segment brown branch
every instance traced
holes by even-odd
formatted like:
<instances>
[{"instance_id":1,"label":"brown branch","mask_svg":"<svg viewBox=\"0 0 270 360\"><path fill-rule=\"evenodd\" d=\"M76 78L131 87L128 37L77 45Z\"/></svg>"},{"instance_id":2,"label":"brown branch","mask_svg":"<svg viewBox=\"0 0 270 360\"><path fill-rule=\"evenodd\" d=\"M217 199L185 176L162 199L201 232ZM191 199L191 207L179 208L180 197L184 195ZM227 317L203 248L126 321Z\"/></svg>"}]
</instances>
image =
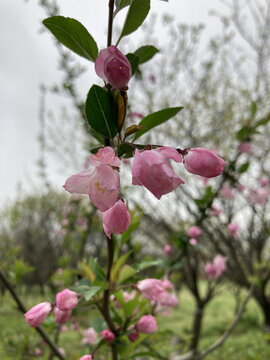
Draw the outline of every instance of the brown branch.
<instances>
[{"instance_id":1,"label":"brown branch","mask_svg":"<svg viewBox=\"0 0 270 360\"><path fill-rule=\"evenodd\" d=\"M11 294L18 306L18 308L24 315L27 311L16 291L5 275L0 268L0 278L4 284ZM53 353L61 360L65 360L65 358L59 351L56 344L53 342L45 331L41 326L37 326L39 327L35 327L35 329L40 335L50 348Z\"/></svg>"}]
</instances>

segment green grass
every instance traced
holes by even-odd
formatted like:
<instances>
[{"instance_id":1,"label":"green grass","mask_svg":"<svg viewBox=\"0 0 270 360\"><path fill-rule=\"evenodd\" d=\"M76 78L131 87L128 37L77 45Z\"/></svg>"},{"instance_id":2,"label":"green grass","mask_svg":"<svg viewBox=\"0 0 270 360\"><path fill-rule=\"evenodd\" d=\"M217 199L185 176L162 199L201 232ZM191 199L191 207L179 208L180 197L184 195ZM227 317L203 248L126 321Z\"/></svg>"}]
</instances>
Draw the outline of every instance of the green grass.
<instances>
[{"instance_id":1,"label":"green grass","mask_svg":"<svg viewBox=\"0 0 270 360\"><path fill-rule=\"evenodd\" d=\"M262 329L263 318L259 308L255 301L251 300L248 305L246 311L235 329L231 337L226 341L224 345L214 352L208 355L206 359L213 360L270 360L270 345L266 342ZM32 348L34 343L38 348L40 340L39 336L25 323L24 318L21 313L16 310L16 306L7 293L4 297L0 297L0 359L5 360L30 359L20 355L27 347ZM235 307L235 299L228 286L223 291L210 302L206 309L203 321L202 334L200 344L200 349L204 349L217 340L223 333L233 320ZM180 308L172 311L169 317L162 317L159 323L161 330L171 330L180 337L182 341L187 343L191 336L191 331L192 319L195 306L192 297L188 291L184 289L180 294ZM80 333L69 330L61 335L59 345L65 348L67 355L67 360L78 360L82 350L80 342L82 337ZM44 297L37 295L29 296L29 293L25 292L21 294L28 308L48 298L49 294ZM81 320L85 328L91 326L91 322L92 318L86 318ZM160 345L169 343L171 339L171 335L165 335ZM48 352L38 359L48 359ZM47 321L47 328L49 329L51 321ZM79 316L84 314L76 314Z\"/></svg>"}]
</instances>

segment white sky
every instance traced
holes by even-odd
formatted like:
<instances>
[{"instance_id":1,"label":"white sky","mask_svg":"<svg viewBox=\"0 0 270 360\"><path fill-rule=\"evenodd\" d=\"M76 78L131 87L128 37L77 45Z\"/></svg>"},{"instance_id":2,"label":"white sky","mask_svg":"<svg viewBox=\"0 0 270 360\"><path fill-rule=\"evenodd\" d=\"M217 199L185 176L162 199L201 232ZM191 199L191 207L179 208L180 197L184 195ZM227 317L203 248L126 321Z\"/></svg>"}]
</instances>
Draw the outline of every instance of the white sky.
<instances>
[{"instance_id":1,"label":"white sky","mask_svg":"<svg viewBox=\"0 0 270 360\"><path fill-rule=\"evenodd\" d=\"M22 0L0 0L0 42L1 46L0 67L0 142L1 146L0 157L0 208L4 201L15 197L18 182L22 184L24 189L31 189L34 184L38 184L36 163L39 153L39 148L37 138L39 130L38 115L39 88L40 84L51 85L61 78L61 74L57 69L57 52L54 46L51 36L47 33L40 34L41 22L45 15L43 11L37 4L38 0L30 0L26 2ZM197 24L202 21L207 24L206 35L211 36L217 31L218 23L216 19L208 15L209 9L224 9L218 0L172 0L168 3L156 0L152 0L151 11L157 13L166 12L176 17L177 21ZM107 9L108 0L58 0L62 15L75 18L83 23L101 47L106 44ZM89 78L89 89L95 78L92 70L83 75ZM64 183L65 178L57 181L59 186ZM82 60L83 64L88 66L89 62ZM48 104L52 108L53 104Z\"/></svg>"}]
</instances>

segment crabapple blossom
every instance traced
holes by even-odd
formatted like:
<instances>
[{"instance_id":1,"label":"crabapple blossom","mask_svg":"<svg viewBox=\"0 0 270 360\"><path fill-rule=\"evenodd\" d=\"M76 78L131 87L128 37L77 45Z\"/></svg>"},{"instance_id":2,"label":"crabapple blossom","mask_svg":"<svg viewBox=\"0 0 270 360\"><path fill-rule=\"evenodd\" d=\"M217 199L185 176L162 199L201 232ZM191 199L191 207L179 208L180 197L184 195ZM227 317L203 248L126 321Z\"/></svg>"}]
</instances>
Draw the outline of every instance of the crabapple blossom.
<instances>
[{"instance_id":1,"label":"crabapple blossom","mask_svg":"<svg viewBox=\"0 0 270 360\"><path fill-rule=\"evenodd\" d=\"M249 154L249 155L253 153L252 144L249 142L242 142L239 147L239 152L241 153L245 153Z\"/></svg>"},{"instance_id":2,"label":"crabapple blossom","mask_svg":"<svg viewBox=\"0 0 270 360\"><path fill-rule=\"evenodd\" d=\"M235 197L234 191L231 187L227 185L223 185L222 190L221 188L220 194L224 199L229 200L233 200Z\"/></svg>"},{"instance_id":3,"label":"crabapple blossom","mask_svg":"<svg viewBox=\"0 0 270 360\"><path fill-rule=\"evenodd\" d=\"M255 204L261 205L261 206L265 204L269 196L270 192L269 190L264 188L259 188L261 189L251 189L249 195L249 199L250 203Z\"/></svg>"},{"instance_id":4,"label":"crabapple blossom","mask_svg":"<svg viewBox=\"0 0 270 360\"><path fill-rule=\"evenodd\" d=\"M228 229L231 236L234 237L236 236L240 228L238 224L236 223L231 223L229 224L228 225Z\"/></svg>"},{"instance_id":5,"label":"crabapple blossom","mask_svg":"<svg viewBox=\"0 0 270 360\"><path fill-rule=\"evenodd\" d=\"M172 253L172 249L170 244L166 244L164 247L164 254L167 254L165 255L170 256Z\"/></svg>"},{"instance_id":6,"label":"crabapple blossom","mask_svg":"<svg viewBox=\"0 0 270 360\"><path fill-rule=\"evenodd\" d=\"M215 177L221 174L226 163L224 160L209 150L204 148L194 148L192 149L187 149L187 154L183 156L184 160L184 164L187 171L193 174L199 175L204 177L209 178Z\"/></svg>"},{"instance_id":7,"label":"crabapple blossom","mask_svg":"<svg viewBox=\"0 0 270 360\"><path fill-rule=\"evenodd\" d=\"M190 229L189 227L188 234L191 238L196 238L197 240L198 236L199 238L202 232L201 229L197 226L192 226Z\"/></svg>"},{"instance_id":8,"label":"crabapple blossom","mask_svg":"<svg viewBox=\"0 0 270 360\"><path fill-rule=\"evenodd\" d=\"M151 315L146 315L141 317L137 324L137 330L142 333L147 334L153 333L158 330L158 328L155 317Z\"/></svg>"},{"instance_id":9,"label":"crabapple blossom","mask_svg":"<svg viewBox=\"0 0 270 360\"><path fill-rule=\"evenodd\" d=\"M105 342L110 342L114 341L115 337L114 333L111 330L107 329L105 330L103 330L100 335L107 341Z\"/></svg>"},{"instance_id":10,"label":"crabapple blossom","mask_svg":"<svg viewBox=\"0 0 270 360\"><path fill-rule=\"evenodd\" d=\"M52 309L52 304L49 302L44 302L39 304L38 304L33 307L27 312L24 314L26 322L30 324L31 327L35 327L40 326L45 319L51 311Z\"/></svg>"},{"instance_id":11,"label":"crabapple blossom","mask_svg":"<svg viewBox=\"0 0 270 360\"><path fill-rule=\"evenodd\" d=\"M55 307L54 311L55 321L59 324L61 324L66 323L69 319L71 314L71 310L67 311L63 311L61 310L57 307Z\"/></svg>"},{"instance_id":12,"label":"crabapple blossom","mask_svg":"<svg viewBox=\"0 0 270 360\"><path fill-rule=\"evenodd\" d=\"M212 280L219 278L223 273L226 269L226 258L221 255L218 255L214 258L213 263L207 263L205 266L205 271L209 279Z\"/></svg>"},{"instance_id":13,"label":"crabapple blossom","mask_svg":"<svg viewBox=\"0 0 270 360\"><path fill-rule=\"evenodd\" d=\"M263 177L259 179L259 182L262 187L265 187L269 185L269 179L267 177Z\"/></svg>"},{"instance_id":14,"label":"crabapple blossom","mask_svg":"<svg viewBox=\"0 0 270 360\"><path fill-rule=\"evenodd\" d=\"M90 355L85 355L78 360L92 360L92 356Z\"/></svg>"},{"instance_id":15,"label":"crabapple blossom","mask_svg":"<svg viewBox=\"0 0 270 360\"><path fill-rule=\"evenodd\" d=\"M82 344L88 344L93 345L97 340L97 334L93 327L89 327L91 328L86 329L83 331L83 335Z\"/></svg>"},{"instance_id":16,"label":"crabapple blossom","mask_svg":"<svg viewBox=\"0 0 270 360\"><path fill-rule=\"evenodd\" d=\"M94 166L98 166L102 164L105 165L109 165L112 167L116 167L116 168L120 167L121 163L120 159L116 156L114 151L111 146L107 146L103 148L100 148L96 154L91 154L93 155L89 156L90 164Z\"/></svg>"},{"instance_id":17,"label":"crabapple blossom","mask_svg":"<svg viewBox=\"0 0 270 360\"><path fill-rule=\"evenodd\" d=\"M189 238L189 242L192 246L196 246L198 243L198 242L196 238L191 238L190 240Z\"/></svg>"},{"instance_id":18,"label":"crabapple blossom","mask_svg":"<svg viewBox=\"0 0 270 360\"><path fill-rule=\"evenodd\" d=\"M209 215L212 216L217 216L223 213L223 210L217 206L216 205L212 205L211 209L209 211Z\"/></svg>"},{"instance_id":19,"label":"crabapple blossom","mask_svg":"<svg viewBox=\"0 0 270 360\"><path fill-rule=\"evenodd\" d=\"M132 342L134 342L138 339L139 335L139 334L136 330L134 331L129 334L128 335L128 339Z\"/></svg>"},{"instance_id":20,"label":"crabapple blossom","mask_svg":"<svg viewBox=\"0 0 270 360\"><path fill-rule=\"evenodd\" d=\"M71 310L77 306L78 302L78 298L76 292L72 291L68 289L65 289L61 292L57 293L56 298L56 304L58 308L62 311L67 311Z\"/></svg>"},{"instance_id":21,"label":"crabapple blossom","mask_svg":"<svg viewBox=\"0 0 270 360\"><path fill-rule=\"evenodd\" d=\"M112 233L118 234L122 234L123 233L129 228L130 222L130 215L127 209L126 205L123 200L120 199L108 210L103 213L103 224L104 230L107 236L110 238Z\"/></svg>"},{"instance_id":22,"label":"crabapple blossom","mask_svg":"<svg viewBox=\"0 0 270 360\"><path fill-rule=\"evenodd\" d=\"M161 281L157 279L153 279L149 278L138 282L137 287L140 291L142 295L146 298L151 301L160 301L163 297L165 293L165 291Z\"/></svg>"},{"instance_id":23,"label":"crabapple blossom","mask_svg":"<svg viewBox=\"0 0 270 360\"><path fill-rule=\"evenodd\" d=\"M141 152L136 149L132 167L132 184L134 185L145 186L158 200L164 195L176 189L180 184L184 184L183 179L176 175L168 161L168 159L172 159L177 162L181 162L182 159L179 153L174 149L165 147L153 150L146 150Z\"/></svg>"},{"instance_id":24,"label":"crabapple blossom","mask_svg":"<svg viewBox=\"0 0 270 360\"><path fill-rule=\"evenodd\" d=\"M100 51L98 56L95 62L95 70L98 76L104 80L104 81L109 83L114 89L119 90L125 90L129 87L127 86L132 75L132 69L130 64L128 60L117 47L111 46L107 48Z\"/></svg>"}]
</instances>

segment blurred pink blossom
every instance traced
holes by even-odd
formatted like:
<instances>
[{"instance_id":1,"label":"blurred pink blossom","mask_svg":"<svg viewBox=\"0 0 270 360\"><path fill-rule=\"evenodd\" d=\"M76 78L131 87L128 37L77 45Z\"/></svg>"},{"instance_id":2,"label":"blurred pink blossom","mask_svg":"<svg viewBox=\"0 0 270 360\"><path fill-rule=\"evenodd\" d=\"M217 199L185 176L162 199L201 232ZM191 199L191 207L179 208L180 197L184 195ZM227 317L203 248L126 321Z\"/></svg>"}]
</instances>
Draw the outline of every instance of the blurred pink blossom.
<instances>
[{"instance_id":1,"label":"blurred pink blossom","mask_svg":"<svg viewBox=\"0 0 270 360\"><path fill-rule=\"evenodd\" d=\"M212 216L217 216L223 213L223 210L217 206L216 205L212 205L212 207L209 211L209 215Z\"/></svg>"},{"instance_id":2,"label":"blurred pink blossom","mask_svg":"<svg viewBox=\"0 0 270 360\"><path fill-rule=\"evenodd\" d=\"M55 307L54 312L55 320L58 324L62 324L67 322L69 319L71 314L71 310L67 311L62 311L57 307Z\"/></svg>"},{"instance_id":3,"label":"blurred pink blossom","mask_svg":"<svg viewBox=\"0 0 270 360\"><path fill-rule=\"evenodd\" d=\"M168 256L170 256L172 253L172 249L170 244L166 244L164 247L164 254Z\"/></svg>"},{"instance_id":4,"label":"blurred pink blossom","mask_svg":"<svg viewBox=\"0 0 270 360\"><path fill-rule=\"evenodd\" d=\"M221 188L220 194L223 198L229 200L233 200L235 197L234 191L231 187L227 185L223 185L222 190Z\"/></svg>"},{"instance_id":5,"label":"blurred pink blossom","mask_svg":"<svg viewBox=\"0 0 270 360\"><path fill-rule=\"evenodd\" d=\"M259 179L259 182L262 187L265 187L269 185L269 179L267 177L263 177Z\"/></svg>"},{"instance_id":6,"label":"blurred pink blossom","mask_svg":"<svg viewBox=\"0 0 270 360\"><path fill-rule=\"evenodd\" d=\"M137 328L139 332L147 334L153 333L158 330L158 328L155 317L151 315L144 315L146 316L142 316L137 324Z\"/></svg>"},{"instance_id":7,"label":"blurred pink blossom","mask_svg":"<svg viewBox=\"0 0 270 360\"><path fill-rule=\"evenodd\" d=\"M197 240L198 236L199 238L202 232L201 229L197 226L192 226L190 229L189 227L188 234L191 238L196 238Z\"/></svg>"},{"instance_id":8,"label":"blurred pink blossom","mask_svg":"<svg viewBox=\"0 0 270 360\"><path fill-rule=\"evenodd\" d=\"M156 301L154 302L160 301L163 297L165 293L165 291L161 281L157 279L153 279L149 278L138 282L137 287L140 291L142 295L146 298L151 301Z\"/></svg>"},{"instance_id":9,"label":"blurred pink blossom","mask_svg":"<svg viewBox=\"0 0 270 360\"><path fill-rule=\"evenodd\" d=\"M264 188L259 188L261 189L251 189L249 195L249 199L250 203L254 204L263 205L265 204L268 199L270 192L269 190Z\"/></svg>"},{"instance_id":10,"label":"blurred pink blossom","mask_svg":"<svg viewBox=\"0 0 270 360\"><path fill-rule=\"evenodd\" d=\"M249 142L243 142L239 145L239 149L240 153L245 153L249 154L249 155L253 153L252 144Z\"/></svg>"},{"instance_id":11,"label":"blurred pink blossom","mask_svg":"<svg viewBox=\"0 0 270 360\"><path fill-rule=\"evenodd\" d=\"M226 258L221 255L218 255L214 258L213 263L207 263L205 266L205 271L209 279L212 280L219 278L223 273L226 269Z\"/></svg>"},{"instance_id":12,"label":"blurred pink blossom","mask_svg":"<svg viewBox=\"0 0 270 360\"><path fill-rule=\"evenodd\" d=\"M190 240L189 238L189 242L192 246L196 246L198 243L198 242L196 238L191 238Z\"/></svg>"},{"instance_id":13,"label":"blurred pink blossom","mask_svg":"<svg viewBox=\"0 0 270 360\"><path fill-rule=\"evenodd\" d=\"M93 345L97 340L97 334L93 327L89 327L91 328L86 329L83 331L83 335L82 344L88 344Z\"/></svg>"},{"instance_id":14,"label":"blurred pink blossom","mask_svg":"<svg viewBox=\"0 0 270 360\"><path fill-rule=\"evenodd\" d=\"M115 337L114 333L111 330L107 329L105 330L103 330L100 335L107 341L105 342L110 342L114 341Z\"/></svg>"},{"instance_id":15,"label":"blurred pink blossom","mask_svg":"<svg viewBox=\"0 0 270 360\"><path fill-rule=\"evenodd\" d=\"M234 237L236 236L240 228L238 224L236 223L231 223L229 224L228 225L228 229L231 236Z\"/></svg>"}]
</instances>

